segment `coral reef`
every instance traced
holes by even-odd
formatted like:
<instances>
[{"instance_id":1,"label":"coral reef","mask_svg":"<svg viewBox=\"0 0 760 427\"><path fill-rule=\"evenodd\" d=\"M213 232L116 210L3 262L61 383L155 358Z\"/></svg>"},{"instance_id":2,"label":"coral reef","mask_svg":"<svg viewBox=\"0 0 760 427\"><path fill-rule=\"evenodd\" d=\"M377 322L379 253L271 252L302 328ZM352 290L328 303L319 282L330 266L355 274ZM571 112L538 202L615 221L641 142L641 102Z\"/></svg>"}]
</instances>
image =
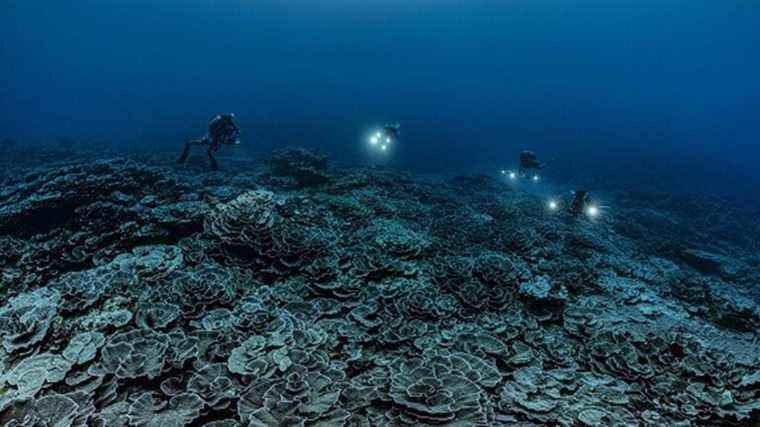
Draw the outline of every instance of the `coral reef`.
<instances>
[{"instance_id":1,"label":"coral reef","mask_svg":"<svg viewBox=\"0 0 760 427\"><path fill-rule=\"evenodd\" d=\"M327 170L327 155L315 151L302 148L284 148L275 151L272 155L270 161L273 175L279 177L284 177L292 179L300 186L304 187L323 184L330 181L331 177Z\"/></svg>"},{"instance_id":2,"label":"coral reef","mask_svg":"<svg viewBox=\"0 0 760 427\"><path fill-rule=\"evenodd\" d=\"M387 169L328 169L325 156L300 149L283 149L271 156L271 169L203 174L159 166L133 158L41 166L4 178L0 210L0 425L15 426L347 426L718 425L751 426L760 424L760 265L753 244L760 236L750 225L737 237L738 219L710 221L711 201L693 201L688 211L670 207L671 200L642 194L618 195L622 213L584 222L543 208L540 200L482 175L434 182Z\"/></svg>"}]
</instances>

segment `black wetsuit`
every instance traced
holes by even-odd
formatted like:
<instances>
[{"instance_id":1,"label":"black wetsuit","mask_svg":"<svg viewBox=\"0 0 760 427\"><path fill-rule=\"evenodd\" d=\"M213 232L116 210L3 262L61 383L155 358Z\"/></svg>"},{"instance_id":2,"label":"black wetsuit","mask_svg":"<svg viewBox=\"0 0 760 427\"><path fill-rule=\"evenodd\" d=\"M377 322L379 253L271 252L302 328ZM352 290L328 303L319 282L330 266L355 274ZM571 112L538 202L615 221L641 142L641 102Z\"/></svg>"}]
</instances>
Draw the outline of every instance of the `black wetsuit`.
<instances>
[{"instance_id":1,"label":"black wetsuit","mask_svg":"<svg viewBox=\"0 0 760 427\"><path fill-rule=\"evenodd\" d=\"M212 170L218 170L218 163L212 154L219 150L220 145L235 145L239 143L239 128L231 114L217 115L209 122L209 132L200 139L194 140L186 143L183 151L178 161L180 164L185 162L188 158L191 146L196 145L208 146L207 153L211 166Z\"/></svg>"},{"instance_id":2,"label":"black wetsuit","mask_svg":"<svg viewBox=\"0 0 760 427\"><path fill-rule=\"evenodd\" d=\"M582 214L590 203L590 196L588 191L584 190L579 190L574 193L574 196L569 207L570 213L575 216Z\"/></svg>"},{"instance_id":3,"label":"black wetsuit","mask_svg":"<svg viewBox=\"0 0 760 427\"><path fill-rule=\"evenodd\" d=\"M383 127L383 138L390 139L390 141L394 142L398 140L399 136L399 128L396 126L387 125Z\"/></svg>"},{"instance_id":4,"label":"black wetsuit","mask_svg":"<svg viewBox=\"0 0 760 427\"><path fill-rule=\"evenodd\" d=\"M519 174L523 175L530 170L539 170L543 168L543 163L539 162L535 154L531 151L525 151L521 152L520 157Z\"/></svg>"}]
</instances>

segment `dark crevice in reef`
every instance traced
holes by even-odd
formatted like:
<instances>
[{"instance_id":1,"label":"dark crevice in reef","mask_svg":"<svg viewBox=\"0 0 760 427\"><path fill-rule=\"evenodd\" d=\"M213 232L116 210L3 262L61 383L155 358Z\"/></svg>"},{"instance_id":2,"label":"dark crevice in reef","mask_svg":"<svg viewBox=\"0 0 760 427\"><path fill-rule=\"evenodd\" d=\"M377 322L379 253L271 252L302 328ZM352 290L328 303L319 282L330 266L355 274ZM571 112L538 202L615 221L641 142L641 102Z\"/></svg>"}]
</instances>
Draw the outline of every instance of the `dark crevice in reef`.
<instances>
[{"instance_id":1,"label":"dark crevice in reef","mask_svg":"<svg viewBox=\"0 0 760 427\"><path fill-rule=\"evenodd\" d=\"M25 212L23 216L12 219L0 225L0 235L7 235L26 238L39 234L44 234L56 229L67 226L73 222L75 218L75 211L78 206L74 203L67 203L69 204L57 205L53 207L33 209Z\"/></svg>"},{"instance_id":2,"label":"dark crevice in reef","mask_svg":"<svg viewBox=\"0 0 760 427\"><path fill-rule=\"evenodd\" d=\"M242 163L218 173L168 167L175 159L159 156L113 160L91 159L27 171L15 164L18 176L0 192L0 311L0 425L46 425L52 414L75 425L138 425L157 420L174 425L385 425L713 425L750 426L760 424L760 322L757 251L751 246L760 236L754 224L736 222L742 215L714 217L714 201L690 198L688 210L673 205L676 199L639 192L609 196L615 210L594 220L545 209L544 201L485 175L435 182L383 168L328 169L323 154L285 148L272 154L271 165Z\"/></svg>"}]
</instances>

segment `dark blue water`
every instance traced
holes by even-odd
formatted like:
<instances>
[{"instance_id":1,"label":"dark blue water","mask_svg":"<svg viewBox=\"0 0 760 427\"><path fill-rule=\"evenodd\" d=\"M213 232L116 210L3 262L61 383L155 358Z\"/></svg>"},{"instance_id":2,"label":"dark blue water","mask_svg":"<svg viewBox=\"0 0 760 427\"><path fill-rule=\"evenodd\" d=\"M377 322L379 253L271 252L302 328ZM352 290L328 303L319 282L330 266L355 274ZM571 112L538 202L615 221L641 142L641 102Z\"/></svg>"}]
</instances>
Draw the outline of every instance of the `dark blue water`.
<instances>
[{"instance_id":1,"label":"dark blue water","mask_svg":"<svg viewBox=\"0 0 760 427\"><path fill-rule=\"evenodd\" d=\"M760 0L0 0L0 425L5 426L614 426L760 426L760 53ZM509 178L525 149L533 150L548 167ZM195 145L237 142L236 119L241 129L239 147L222 146L216 158ZM369 142L379 126L398 121L401 135L388 125L384 141Z\"/></svg>"},{"instance_id":2,"label":"dark blue water","mask_svg":"<svg viewBox=\"0 0 760 427\"><path fill-rule=\"evenodd\" d=\"M391 119L402 123L403 143L388 163L427 172L490 172L515 159L517 149L532 148L551 160L553 179L567 184L577 181L657 185L673 190L694 189L751 199L760 180L756 166L760 157L760 7L754 0L706 1L428 1L240 1L80 1L73 4L54 1L3 1L0 12L0 133L30 143L63 135L85 140L105 140L128 146L181 143L185 138L202 133L210 116L223 111L235 111L245 132L244 148L259 153L278 145L293 144L324 148L342 161L364 161L364 135L370 127Z\"/></svg>"}]
</instances>

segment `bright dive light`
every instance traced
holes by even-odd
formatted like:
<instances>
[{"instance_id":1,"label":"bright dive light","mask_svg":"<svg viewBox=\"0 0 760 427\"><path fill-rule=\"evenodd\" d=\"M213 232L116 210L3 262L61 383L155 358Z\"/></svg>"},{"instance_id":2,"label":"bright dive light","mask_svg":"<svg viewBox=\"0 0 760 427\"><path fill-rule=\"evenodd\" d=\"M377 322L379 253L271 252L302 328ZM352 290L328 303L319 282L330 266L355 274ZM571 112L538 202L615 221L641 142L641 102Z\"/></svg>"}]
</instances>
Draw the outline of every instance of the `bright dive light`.
<instances>
[{"instance_id":1,"label":"bright dive light","mask_svg":"<svg viewBox=\"0 0 760 427\"><path fill-rule=\"evenodd\" d=\"M386 145L382 145L381 148L383 151L386 151L388 146Z\"/></svg>"},{"instance_id":2,"label":"bright dive light","mask_svg":"<svg viewBox=\"0 0 760 427\"><path fill-rule=\"evenodd\" d=\"M534 175L532 178L533 181L535 182L539 181L540 177L538 175Z\"/></svg>"},{"instance_id":3,"label":"bright dive light","mask_svg":"<svg viewBox=\"0 0 760 427\"><path fill-rule=\"evenodd\" d=\"M386 137L386 143L390 143L391 142L391 138L390 137Z\"/></svg>"},{"instance_id":4,"label":"bright dive light","mask_svg":"<svg viewBox=\"0 0 760 427\"><path fill-rule=\"evenodd\" d=\"M374 136L370 138L370 143L374 145L378 143L378 138L375 136Z\"/></svg>"},{"instance_id":5,"label":"bright dive light","mask_svg":"<svg viewBox=\"0 0 760 427\"><path fill-rule=\"evenodd\" d=\"M599 209L595 206L592 205L587 207L586 212L589 217L597 217L599 214Z\"/></svg>"},{"instance_id":6,"label":"bright dive light","mask_svg":"<svg viewBox=\"0 0 760 427\"><path fill-rule=\"evenodd\" d=\"M558 206L558 204L555 200L551 200L548 202L548 206L550 210L557 210Z\"/></svg>"},{"instance_id":7,"label":"bright dive light","mask_svg":"<svg viewBox=\"0 0 760 427\"><path fill-rule=\"evenodd\" d=\"M506 171L505 170L501 170L500 173L502 174L506 174Z\"/></svg>"},{"instance_id":8,"label":"bright dive light","mask_svg":"<svg viewBox=\"0 0 760 427\"><path fill-rule=\"evenodd\" d=\"M382 135L381 132L378 131L375 136L375 137L379 139Z\"/></svg>"},{"instance_id":9,"label":"bright dive light","mask_svg":"<svg viewBox=\"0 0 760 427\"><path fill-rule=\"evenodd\" d=\"M515 172L510 172L509 174L509 178L513 180L517 178L517 176Z\"/></svg>"}]
</instances>

